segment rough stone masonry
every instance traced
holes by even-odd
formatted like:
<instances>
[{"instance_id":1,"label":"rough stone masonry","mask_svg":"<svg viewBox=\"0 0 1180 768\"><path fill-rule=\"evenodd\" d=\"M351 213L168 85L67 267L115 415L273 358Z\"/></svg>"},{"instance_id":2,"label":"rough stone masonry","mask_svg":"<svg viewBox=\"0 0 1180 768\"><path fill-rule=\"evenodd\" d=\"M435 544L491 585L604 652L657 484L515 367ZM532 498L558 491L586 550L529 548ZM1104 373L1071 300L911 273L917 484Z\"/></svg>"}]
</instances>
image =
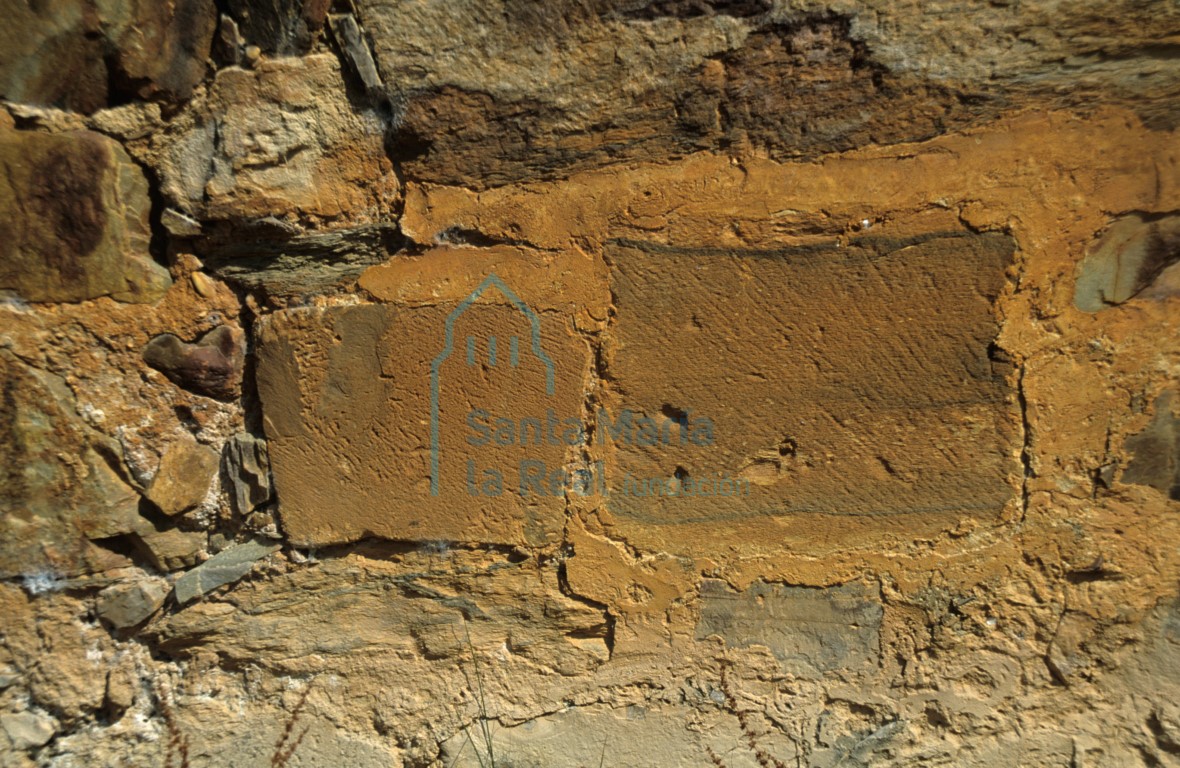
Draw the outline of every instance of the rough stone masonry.
<instances>
[{"instance_id":1,"label":"rough stone masonry","mask_svg":"<svg viewBox=\"0 0 1180 768\"><path fill-rule=\"evenodd\" d=\"M7 4L0 50L0 766L710 767L1180 766L1180 353L1180 7L1169 1L887 2L883 0L178 0L168 3L49 0Z\"/></svg>"}]
</instances>

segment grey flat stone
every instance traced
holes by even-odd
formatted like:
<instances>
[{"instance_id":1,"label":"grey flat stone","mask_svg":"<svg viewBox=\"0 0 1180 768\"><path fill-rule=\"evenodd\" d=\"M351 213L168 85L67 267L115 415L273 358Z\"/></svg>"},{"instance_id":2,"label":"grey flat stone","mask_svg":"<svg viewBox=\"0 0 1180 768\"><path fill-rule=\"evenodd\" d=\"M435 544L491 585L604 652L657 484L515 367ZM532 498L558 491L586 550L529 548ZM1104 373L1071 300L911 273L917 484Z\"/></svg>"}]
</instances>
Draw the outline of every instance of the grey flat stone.
<instances>
[{"instance_id":1,"label":"grey flat stone","mask_svg":"<svg viewBox=\"0 0 1180 768\"><path fill-rule=\"evenodd\" d=\"M224 550L201 565L185 573L174 585L174 590L178 603L184 604L223 585L235 582L243 577L252 570L254 563L279 549L279 545L249 541Z\"/></svg>"}]
</instances>

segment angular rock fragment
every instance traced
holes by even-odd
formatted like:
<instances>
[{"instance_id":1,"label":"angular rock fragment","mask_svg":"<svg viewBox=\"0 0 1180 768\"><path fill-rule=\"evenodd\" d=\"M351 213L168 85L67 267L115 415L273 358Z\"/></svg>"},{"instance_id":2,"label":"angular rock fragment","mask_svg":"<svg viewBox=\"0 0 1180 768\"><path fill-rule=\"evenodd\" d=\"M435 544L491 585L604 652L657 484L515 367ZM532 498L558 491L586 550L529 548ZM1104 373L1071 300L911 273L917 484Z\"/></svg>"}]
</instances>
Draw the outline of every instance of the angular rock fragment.
<instances>
[{"instance_id":1,"label":"angular rock fragment","mask_svg":"<svg viewBox=\"0 0 1180 768\"><path fill-rule=\"evenodd\" d=\"M194 219L176 210L170 208L164 210L161 216L161 223L171 235L182 238L198 237L201 233L201 224Z\"/></svg>"},{"instance_id":2,"label":"angular rock fragment","mask_svg":"<svg viewBox=\"0 0 1180 768\"><path fill-rule=\"evenodd\" d=\"M50 716L31 712L0 715L0 726L8 737L13 747L18 750L29 750L43 746L52 739L56 731L56 723Z\"/></svg>"},{"instance_id":3,"label":"angular rock fragment","mask_svg":"<svg viewBox=\"0 0 1180 768\"><path fill-rule=\"evenodd\" d=\"M235 582L251 571L257 561L279 549L279 544L248 541L224 550L205 562L181 576L173 586L177 602L182 605L221 586Z\"/></svg>"},{"instance_id":4,"label":"angular rock fragment","mask_svg":"<svg viewBox=\"0 0 1180 768\"><path fill-rule=\"evenodd\" d=\"M161 298L171 282L167 269L154 262L148 248L150 238L148 185L144 175L116 142L97 133L79 131L51 134L0 129L0 254L0 289L9 289L32 302L76 302L107 296L126 302L153 302Z\"/></svg>"},{"instance_id":5,"label":"angular rock fragment","mask_svg":"<svg viewBox=\"0 0 1180 768\"><path fill-rule=\"evenodd\" d=\"M1075 305L1085 312L1096 312L1127 301L1147 288L1171 265L1180 261L1180 216L1150 217L1139 214L1132 214L1118 220L1109 227L1080 264L1075 291Z\"/></svg>"},{"instance_id":6,"label":"angular rock fragment","mask_svg":"<svg viewBox=\"0 0 1180 768\"><path fill-rule=\"evenodd\" d=\"M266 441L248 433L238 433L226 443L222 458L222 470L229 484L230 497L236 512L244 516L271 498L271 476Z\"/></svg>"},{"instance_id":7,"label":"angular rock fragment","mask_svg":"<svg viewBox=\"0 0 1180 768\"><path fill-rule=\"evenodd\" d=\"M207 534L197 531L183 531L175 528L160 531L141 525L141 529L136 532L133 537L137 547L154 568L162 572L170 572L194 566L198 561L207 544Z\"/></svg>"},{"instance_id":8,"label":"angular rock fragment","mask_svg":"<svg viewBox=\"0 0 1180 768\"><path fill-rule=\"evenodd\" d=\"M331 27L351 65L368 93L375 94L382 88L382 82L368 45L364 39L360 28L353 14L339 14L329 17Z\"/></svg>"},{"instance_id":9,"label":"angular rock fragment","mask_svg":"<svg viewBox=\"0 0 1180 768\"><path fill-rule=\"evenodd\" d=\"M1180 501L1180 419L1172 410L1176 398L1173 392L1167 392L1156 399L1154 406L1155 414L1153 420L1144 431L1126 440L1126 448L1131 457L1121 477L1122 482L1143 485L1157 489L1174 500Z\"/></svg>"},{"instance_id":10,"label":"angular rock fragment","mask_svg":"<svg viewBox=\"0 0 1180 768\"><path fill-rule=\"evenodd\" d=\"M209 447L197 443L195 439L187 435L168 446L162 455L158 471L144 496L167 515L175 515L193 508L204 500L218 468L219 455Z\"/></svg>"},{"instance_id":11,"label":"angular rock fragment","mask_svg":"<svg viewBox=\"0 0 1180 768\"><path fill-rule=\"evenodd\" d=\"M382 263L402 247L404 239L394 225L364 225L310 233L290 232L263 220L242 226L212 225L208 236L197 245L205 266L227 281L253 289L265 289L269 294L283 296L318 292L356 278L365 268Z\"/></svg>"},{"instance_id":12,"label":"angular rock fragment","mask_svg":"<svg viewBox=\"0 0 1180 768\"><path fill-rule=\"evenodd\" d=\"M223 400L231 400L239 394L244 360L244 346L240 330L223 325L210 330L194 343L188 343L169 333L154 337L144 348L143 359L151 367L161 372L176 385L199 394Z\"/></svg>"},{"instance_id":13,"label":"angular rock fragment","mask_svg":"<svg viewBox=\"0 0 1180 768\"><path fill-rule=\"evenodd\" d=\"M75 411L75 400L64 380L26 365L8 352L0 350L0 513L0 575L8 577L40 571L83 571L102 566L88 540L108 538L131 532L139 522L139 497L121 473L119 447L85 423Z\"/></svg>"},{"instance_id":14,"label":"angular rock fragment","mask_svg":"<svg viewBox=\"0 0 1180 768\"><path fill-rule=\"evenodd\" d=\"M241 63L243 52L244 42L238 24L232 17L222 14L219 19L216 36L214 42L214 56L222 66L235 66Z\"/></svg>"},{"instance_id":15,"label":"angular rock fragment","mask_svg":"<svg viewBox=\"0 0 1180 768\"><path fill-rule=\"evenodd\" d=\"M168 593L167 587L163 581L152 579L129 584L122 584L111 586L99 593L96 602L96 610L99 618L117 629L125 629L140 624L159 609Z\"/></svg>"}]
</instances>

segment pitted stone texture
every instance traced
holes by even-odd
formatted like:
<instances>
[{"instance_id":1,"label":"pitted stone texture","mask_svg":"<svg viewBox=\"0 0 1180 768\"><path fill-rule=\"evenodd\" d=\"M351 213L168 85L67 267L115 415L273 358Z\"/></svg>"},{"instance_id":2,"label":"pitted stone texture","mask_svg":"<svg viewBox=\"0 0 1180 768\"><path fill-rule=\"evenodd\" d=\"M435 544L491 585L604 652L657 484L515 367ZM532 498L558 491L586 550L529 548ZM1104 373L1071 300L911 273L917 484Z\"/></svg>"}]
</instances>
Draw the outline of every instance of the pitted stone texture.
<instances>
[{"instance_id":1,"label":"pitted stone texture","mask_svg":"<svg viewBox=\"0 0 1180 768\"><path fill-rule=\"evenodd\" d=\"M1004 286L1014 244L1007 236L946 233L896 240L862 237L849 242L772 250L704 249L624 242L608 246L615 317L606 336L603 373L607 391L594 449L605 459L610 508L629 542L687 553L718 554L740 530L766 532L769 520L802 520L809 516L894 516L927 521L971 517L996 518L1013 499L1020 472L1020 412L1009 373L992 346L999 330L993 307ZM618 427L628 417L637 424L645 416L671 428L647 445L638 427L630 433ZM712 422L712 441L698 445L690 425L701 418ZM703 524L726 526L731 532L720 538L714 529L698 540L687 532ZM674 422L688 419L688 441ZM683 527L684 537L655 532Z\"/></svg>"},{"instance_id":2,"label":"pitted stone texture","mask_svg":"<svg viewBox=\"0 0 1180 768\"><path fill-rule=\"evenodd\" d=\"M161 297L171 283L167 270L153 261L149 251L150 235L148 185L143 173L116 142L96 133L81 131L51 134L0 129L0 288L13 291L28 302L75 302L106 296L128 302L154 302Z\"/></svg>"}]
</instances>

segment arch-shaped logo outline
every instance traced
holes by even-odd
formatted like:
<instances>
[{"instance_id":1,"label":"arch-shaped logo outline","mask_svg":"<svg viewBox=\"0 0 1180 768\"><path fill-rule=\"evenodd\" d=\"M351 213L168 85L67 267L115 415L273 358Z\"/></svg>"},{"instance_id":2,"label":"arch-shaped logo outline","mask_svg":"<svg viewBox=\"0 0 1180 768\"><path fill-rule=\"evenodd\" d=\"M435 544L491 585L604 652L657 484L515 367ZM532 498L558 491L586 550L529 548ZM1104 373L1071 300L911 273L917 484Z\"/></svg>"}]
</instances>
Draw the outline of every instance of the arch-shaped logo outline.
<instances>
[{"instance_id":1,"label":"arch-shaped logo outline","mask_svg":"<svg viewBox=\"0 0 1180 768\"><path fill-rule=\"evenodd\" d=\"M453 351L454 322L490 287L496 287L511 304L529 319L531 328L531 343L533 354L544 363L546 370L546 395L553 396L555 389L555 368L552 360L541 347L539 316L518 297L495 273L490 273L471 294L449 313L445 322L445 341L443 350L431 363L431 496L439 495L439 374L441 366Z\"/></svg>"}]
</instances>

